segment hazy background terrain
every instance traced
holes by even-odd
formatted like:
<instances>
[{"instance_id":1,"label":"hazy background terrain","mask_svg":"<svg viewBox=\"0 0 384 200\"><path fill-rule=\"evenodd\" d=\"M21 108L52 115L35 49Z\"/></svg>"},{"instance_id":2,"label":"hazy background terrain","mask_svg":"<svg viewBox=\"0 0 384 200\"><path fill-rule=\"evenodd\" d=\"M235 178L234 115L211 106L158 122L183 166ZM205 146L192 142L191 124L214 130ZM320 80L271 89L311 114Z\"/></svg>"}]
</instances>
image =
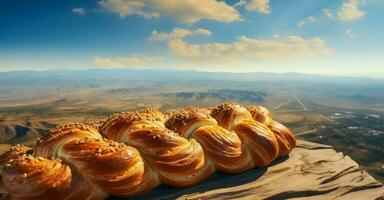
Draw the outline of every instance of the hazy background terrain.
<instances>
[{"instance_id":1,"label":"hazy background terrain","mask_svg":"<svg viewBox=\"0 0 384 200\"><path fill-rule=\"evenodd\" d=\"M384 118L384 80L369 78L337 77L291 73L213 73L194 71L149 70L138 70L120 69L116 70L96 69L75 71L66 70L54 71L34 71L6 72L0 73L0 136L1 148L5 149L14 144L21 143L31 145L49 129L60 123L80 121L85 122L95 121L117 112L128 111L150 107L157 107L164 111L183 108L188 106L203 107L211 107L223 102L232 101L244 104L260 104L270 109L277 120L284 123L294 131L298 138L331 145L354 159L377 179L383 181L384 177Z\"/></svg>"}]
</instances>

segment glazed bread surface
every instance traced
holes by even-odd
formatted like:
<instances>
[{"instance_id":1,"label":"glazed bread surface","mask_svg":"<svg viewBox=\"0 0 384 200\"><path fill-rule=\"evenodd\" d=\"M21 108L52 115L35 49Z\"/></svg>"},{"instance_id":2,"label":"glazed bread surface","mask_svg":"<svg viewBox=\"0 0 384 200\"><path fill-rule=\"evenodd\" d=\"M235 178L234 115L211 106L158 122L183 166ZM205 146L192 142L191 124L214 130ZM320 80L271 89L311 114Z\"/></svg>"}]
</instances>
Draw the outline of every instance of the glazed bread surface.
<instances>
[{"instance_id":1,"label":"glazed bread surface","mask_svg":"<svg viewBox=\"0 0 384 200\"><path fill-rule=\"evenodd\" d=\"M37 141L36 145L32 148L20 145L13 147L0 156L0 170L1 174L0 191L3 197L11 199L103 199L111 195L122 197L130 197L142 194L161 184L166 184L177 187L189 187L204 181L216 171L228 173L240 173L256 167L266 167L278 157L286 156L294 148L296 141L292 132L285 126L273 120L272 115L267 109L261 106L251 106L247 107L234 103L225 103L211 109L197 108L189 108L179 111L165 114L158 110L153 108L135 112L127 112L113 115L106 119L93 124L84 124L78 123L62 125L50 130L48 134Z\"/></svg>"}]
</instances>

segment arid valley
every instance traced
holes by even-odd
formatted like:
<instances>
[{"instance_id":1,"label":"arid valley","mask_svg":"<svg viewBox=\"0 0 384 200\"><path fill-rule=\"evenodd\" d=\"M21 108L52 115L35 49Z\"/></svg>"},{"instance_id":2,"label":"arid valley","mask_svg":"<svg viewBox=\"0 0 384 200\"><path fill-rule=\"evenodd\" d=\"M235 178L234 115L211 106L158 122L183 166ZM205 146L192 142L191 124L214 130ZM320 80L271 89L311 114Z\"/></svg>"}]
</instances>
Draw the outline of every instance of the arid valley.
<instances>
[{"instance_id":1,"label":"arid valley","mask_svg":"<svg viewBox=\"0 0 384 200\"><path fill-rule=\"evenodd\" d=\"M220 74L191 71L114 70L113 70L83 70L80 77L76 71L68 71L54 72L16 72L0 73L0 139L2 151L17 143L31 145L40 137L46 134L48 130L59 124L70 122L93 122L104 118L114 113L136 110L151 107L156 107L163 111L170 111L190 106L201 107L211 107L223 102L234 101L245 105L260 104L270 109L276 119L291 128L299 139L330 145L349 156L356 161L379 181L384 181L384 112L384 93L380 93L384 85L384 81L365 78L348 78L295 74L267 74L263 73L239 74L224 73Z\"/></svg>"}]
</instances>

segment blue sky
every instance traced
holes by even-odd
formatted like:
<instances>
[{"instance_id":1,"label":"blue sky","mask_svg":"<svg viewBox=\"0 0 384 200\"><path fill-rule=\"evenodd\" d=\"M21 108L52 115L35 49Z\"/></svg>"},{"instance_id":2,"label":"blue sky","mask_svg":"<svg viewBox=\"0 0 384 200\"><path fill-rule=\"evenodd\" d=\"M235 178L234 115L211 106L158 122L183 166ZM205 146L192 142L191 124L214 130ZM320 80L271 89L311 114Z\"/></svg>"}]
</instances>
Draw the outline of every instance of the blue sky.
<instances>
[{"instance_id":1,"label":"blue sky","mask_svg":"<svg viewBox=\"0 0 384 200\"><path fill-rule=\"evenodd\" d=\"M230 0L226 1L204 0L92 0L85 1L77 0L0 0L0 71L19 70L33 70L103 68L157 68L190 69L209 71L222 71L245 72L253 71L274 72L293 72L323 74L384 77L384 0Z\"/></svg>"}]
</instances>

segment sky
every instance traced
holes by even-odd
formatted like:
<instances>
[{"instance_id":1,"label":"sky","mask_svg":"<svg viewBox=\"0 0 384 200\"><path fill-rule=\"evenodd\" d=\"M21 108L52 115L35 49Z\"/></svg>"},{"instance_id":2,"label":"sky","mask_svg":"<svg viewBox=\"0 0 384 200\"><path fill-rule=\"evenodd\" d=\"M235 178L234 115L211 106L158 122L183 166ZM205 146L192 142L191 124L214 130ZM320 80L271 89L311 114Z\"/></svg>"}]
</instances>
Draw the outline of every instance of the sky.
<instances>
[{"instance_id":1,"label":"sky","mask_svg":"<svg viewBox=\"0 0 384 200\"><path fill-rule=\"evenodd\" d=\"M384 0L220 0L48 0L0 0L0 71L106 68L157 69L189 69L207 71L246 72L290 72L337 75L384 77Z\"/></svg>"}]
</instances>

